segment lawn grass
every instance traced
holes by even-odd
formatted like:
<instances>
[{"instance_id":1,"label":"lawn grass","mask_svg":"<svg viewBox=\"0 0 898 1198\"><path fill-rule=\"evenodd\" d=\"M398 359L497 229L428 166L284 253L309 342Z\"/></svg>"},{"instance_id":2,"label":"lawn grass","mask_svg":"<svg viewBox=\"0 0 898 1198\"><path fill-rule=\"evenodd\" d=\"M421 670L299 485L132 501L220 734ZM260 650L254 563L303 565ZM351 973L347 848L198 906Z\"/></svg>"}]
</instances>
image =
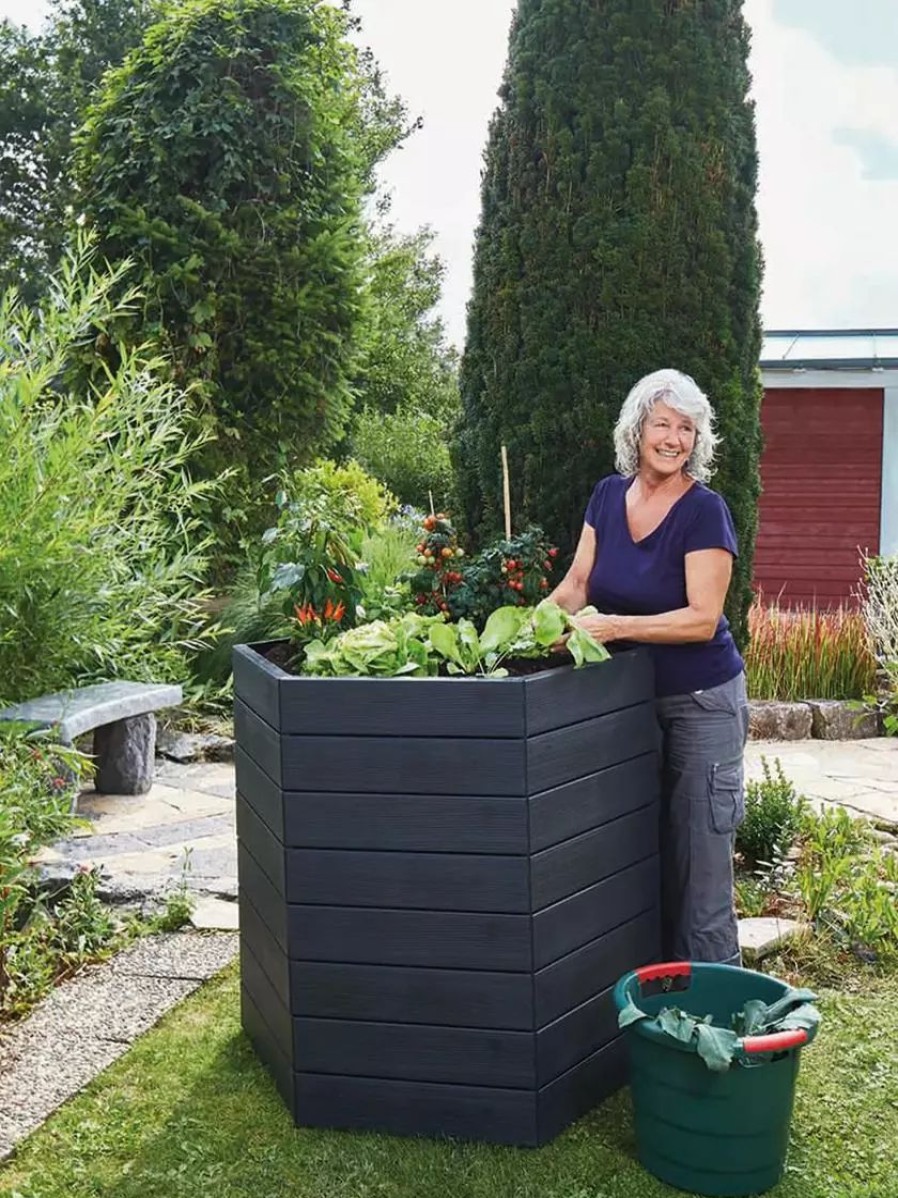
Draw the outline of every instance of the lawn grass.
<instances>
[{"instance_id":1,"label":"lawn grass","mask_svg":"<svg viewBox=\"0 0 898 1198\"><path fill-rule=\"evenodd\" d=\"M619 1094L540 1151L294 1129L276 1091L240 1032L236 967L231 967L175 1010L121 1059L35 1133L0 1171L0 1194L22 1198L343 1198L657 1198L678 1193L645 1174L635 1162L628 1094ZM822 994L823 1025L816 1041L803 1055L787 1176L771 1194L775 1198L898 1198L898 978L874 981L866 995Z\"/></svg>"}]
</instances>

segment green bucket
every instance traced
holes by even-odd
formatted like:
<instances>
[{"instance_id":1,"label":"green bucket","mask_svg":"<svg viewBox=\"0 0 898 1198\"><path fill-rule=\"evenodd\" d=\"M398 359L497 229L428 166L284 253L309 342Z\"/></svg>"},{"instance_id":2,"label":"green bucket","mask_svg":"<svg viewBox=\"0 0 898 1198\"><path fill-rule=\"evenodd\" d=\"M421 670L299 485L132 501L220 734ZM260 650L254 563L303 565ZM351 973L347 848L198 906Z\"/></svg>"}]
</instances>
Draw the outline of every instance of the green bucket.
<instances>
[{"instance_id":1,"label":"green bucket","mask_svg":"<svg viewBox=\"0 0 898 1198\"><path fill-rule=\"evenodd\" d=\"M784 1170L800 1048L811 1040L816 1028L743 1038L727 1072L711 1072L692 1045L677 1042L663 1032L653 1017L629 1025L631 1086L639 1161L648 1171L672 1186L701 1195L730 1196L761 1194L779 1182ZM790 990L786 984L762 973L729 966L680 962L646 967L627 974L615 986L615 1002L620 1012L630 999L650 1017L673 1005L700 1019L710 1014L717 1025L730 1028L732 1016L752 998L772 1005Z\"/></svg>"}]
</instances>

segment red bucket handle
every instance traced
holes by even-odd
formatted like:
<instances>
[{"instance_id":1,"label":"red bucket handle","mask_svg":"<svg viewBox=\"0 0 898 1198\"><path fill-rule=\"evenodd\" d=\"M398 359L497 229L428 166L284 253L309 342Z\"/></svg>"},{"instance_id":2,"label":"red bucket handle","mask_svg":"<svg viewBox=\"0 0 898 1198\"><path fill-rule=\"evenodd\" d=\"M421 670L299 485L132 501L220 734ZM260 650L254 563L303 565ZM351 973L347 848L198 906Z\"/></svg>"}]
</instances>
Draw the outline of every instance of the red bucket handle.
<instances>
[{"instance_id":1,"label":"red bucket handle","mask_svg":"<svg viewBox=\"0 0 898 1198\"><path fill-rule=\"evenodd\" d=\"M691 964L687 962L672 962L647 966L635 970L635 974L640 984L666 977L691 977Z\"/></svg>"},{"instance_id":2,"label":"red bucket handle","mask_svg":"<svg viewBox=\"0 0 898 1198\"><path fill-rule=\"evenodd\" d=\"M805 1044L808 1040L808 1035L805 1029L797 1028L767 1035L751 1036L744 1038L741 1042L741 1049L747 1054L770 1052L778 1052Z\"/></svg>"}]
</instances>

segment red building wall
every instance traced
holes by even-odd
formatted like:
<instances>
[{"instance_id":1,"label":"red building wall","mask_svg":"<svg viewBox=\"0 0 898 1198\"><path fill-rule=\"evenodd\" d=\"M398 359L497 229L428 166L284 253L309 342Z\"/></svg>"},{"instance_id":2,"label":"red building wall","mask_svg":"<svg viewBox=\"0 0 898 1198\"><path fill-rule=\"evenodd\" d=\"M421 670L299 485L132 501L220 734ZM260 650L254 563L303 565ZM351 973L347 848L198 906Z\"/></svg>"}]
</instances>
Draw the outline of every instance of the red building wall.
<instances>
[{"instance_id":1,"label":"red building wall","mask_svg":"<svg viewBox=\"0 0 898 1198\"><path fill-rule=\"evenodd\" d=\"M759 512L759 529L754 567L754 586L768 600L778 600L782 605L813 604L823 608L849 602L860 577L859 550L879 551L883 424L883 393L882 389L769 389L765 391L761 414L765 443L761 461L762 493Z\"/></svg>"}]
</instances>

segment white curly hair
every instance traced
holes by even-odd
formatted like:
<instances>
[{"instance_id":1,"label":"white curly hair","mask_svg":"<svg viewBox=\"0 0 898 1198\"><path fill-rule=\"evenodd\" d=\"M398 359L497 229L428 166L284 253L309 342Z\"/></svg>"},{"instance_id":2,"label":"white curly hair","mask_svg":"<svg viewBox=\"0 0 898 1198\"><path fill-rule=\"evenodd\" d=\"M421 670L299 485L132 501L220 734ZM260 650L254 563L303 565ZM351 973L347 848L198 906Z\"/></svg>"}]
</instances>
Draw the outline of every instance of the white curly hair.
<instances>
[{"instance_id":1,"label":"white curly hair","mask_svg":"<svg viewBox=\"0 0 898 1198\"><path fill-rule=\"evenodd\" d=\"M685 472L700 482L707 482L714 474L714 454L719 439L714 430L714 414L708 399L691 377L673 369L661 369L645 376L636 383L627 396L614 430L614 440L617 471L626 477L637 474L639 462L639 448L644 423L657 402L661 402L692 420L695 424L696 434L694 449L685 466Z\"/></svg>"}]
</instances>

